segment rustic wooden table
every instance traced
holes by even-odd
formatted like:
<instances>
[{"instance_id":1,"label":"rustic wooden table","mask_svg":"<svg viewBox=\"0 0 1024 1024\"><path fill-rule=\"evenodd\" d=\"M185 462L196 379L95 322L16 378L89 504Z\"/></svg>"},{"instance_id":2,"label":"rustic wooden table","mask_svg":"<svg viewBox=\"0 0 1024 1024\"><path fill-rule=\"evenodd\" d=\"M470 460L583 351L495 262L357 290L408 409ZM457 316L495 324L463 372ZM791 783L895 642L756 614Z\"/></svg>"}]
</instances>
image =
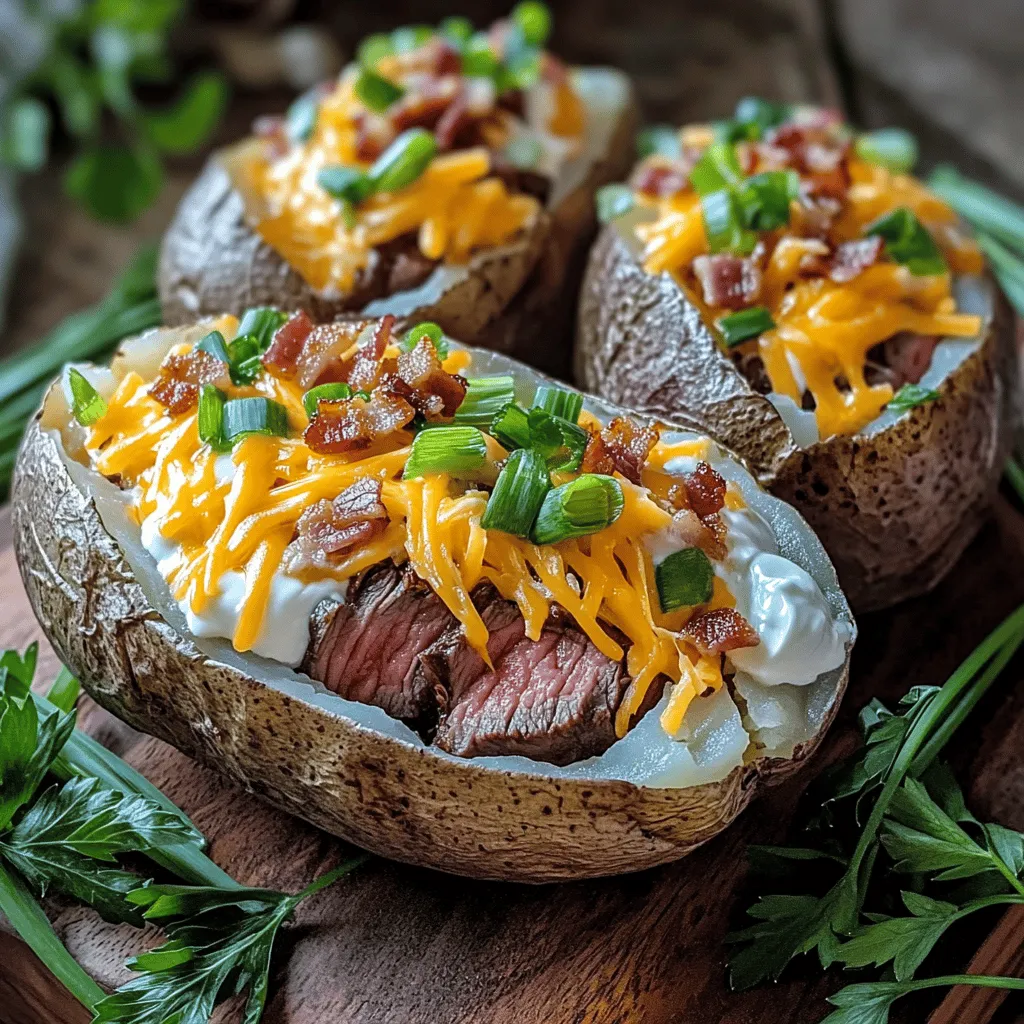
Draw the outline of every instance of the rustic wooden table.
<instances>
[{"instance_id":1,"label":"rustic wooden table","mask_svg":"<svg viewBox=\"0 0 1024 1024\"><path fill-rule=\"evenodd\" d=\"M266 1024L414 1024L584 1024L755 1024L812 1024L827 1014L824 997L841 983L810 964L798 964L776 988L734 996L726 988L724 936L742 911L747 844L780 841L807 774L767 794L729 830L683 862L633 876L555 887L533 888L467 881L376 859L301 909L297 922L281 937ZM908 122L932 159L954 156L972 171L1013 192L1014 164L1005 160L1005 134L996 123L923 116L920 83L911 69L894 74L869 24L884 24L891 11L879 0L861 8L852 0L727 0L718 4L565 0L557 6L559 43L577 61L617 63L634 75L649 119L677 121L722 114L747 92L844 104L867 123ZM932 595L862 622L851 687L839 721L809 768L809 775L853 747L855 711L873 695L893 701L913 683L938 683L998 620L1024 598L1024 515L1005 501L945 583ZM340 857L340 843L301 822L270 809L157 740L137 735L84 699L79 722L148 775L188 812L210 838L212 857L244 883L297 889ZM141 240L158 234L195 170L191 164L174 168L161 203L131 230L98 228L59 198L59 175L48 173L26 187L27 238L3 350L26 345L71 311L98 298ZM951 752L976 813L1024 829L1024 672L1018 660L962 731ZM0 931L0 1024L79 1024L88 1018L18 940ZM106 925L88 910L52 905L53 920L68 948L100 983L113 986L127 977L122 960L148 938L129 928ZM24 596L10 547L9 516L0 510L0 647L22 646L40 635ZM346 4L342 39L413 16L413 10L363 12L350 19ZM221 135L228 140L266 100L240 99ZM995 918L964 937L949 966L961 968ZM926 18L914 16L905 28L919 47L934 41ZM923 1021L934 1003L903 1004L895 1021ZM1008 999L996 1019L1002 1024L1024 1019L1021 1004ZM438 1L415 7L420 21L452 6ZM45 645L40 677L49 680L58 666ZM891 0L890 6L917 10L912 0ZM947 1020L970 1020L956 1010Z\"/></svg>"}]
</instances>

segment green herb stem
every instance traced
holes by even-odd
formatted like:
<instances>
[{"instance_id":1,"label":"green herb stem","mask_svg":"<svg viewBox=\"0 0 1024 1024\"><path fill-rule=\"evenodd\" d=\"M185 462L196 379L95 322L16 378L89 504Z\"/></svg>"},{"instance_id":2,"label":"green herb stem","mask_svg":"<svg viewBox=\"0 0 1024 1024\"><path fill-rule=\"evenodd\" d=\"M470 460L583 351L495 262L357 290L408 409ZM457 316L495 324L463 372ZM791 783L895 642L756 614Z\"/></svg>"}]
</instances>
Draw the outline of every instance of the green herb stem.
<instances>
[{"instance_id":1,"label":"green herb stem","mask_svg":"<svg viewBox=\"0 0 1024 1024\"><path fill-rule=\"evenodd\" d=\"M292 898L296 904L306 899L329 886L342 877L348 874L369 860L372 855L362 852L344 861L309 884Z\"/></svg>"},{"instance_id":2,"label":"green herb stem","mask_svg":"<svg viewBox=\"0 0 1024 1024\"><path fill-rule=\"evenodd\" d=\"M1024 503L1024 469L1017 460L1011 457L1007 461L1004 467L1004 474L1020 500Z\"/></svg>"}]
</instances>

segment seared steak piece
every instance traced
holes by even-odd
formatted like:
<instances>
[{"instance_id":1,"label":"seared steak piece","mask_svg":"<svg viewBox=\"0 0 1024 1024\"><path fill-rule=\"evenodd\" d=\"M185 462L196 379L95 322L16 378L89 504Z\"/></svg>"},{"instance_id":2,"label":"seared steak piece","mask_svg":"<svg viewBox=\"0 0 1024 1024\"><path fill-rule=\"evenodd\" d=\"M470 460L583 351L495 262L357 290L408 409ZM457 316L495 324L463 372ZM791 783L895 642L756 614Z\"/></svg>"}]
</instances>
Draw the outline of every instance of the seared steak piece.
<instances>
[{"instance_id":1,"label":"seared steak piece","mask_svg":"<svg viewBox=\"0 0 1024 1024\"><path fill-rule=\"evenodd\" d=\"M312 652L306 663L309 675L346 699L379 706L394 718L401 719L428 732L436 721L441 698L433 691L432 681L419 671L419 656L457 621L429 586L408 567L397 567L389 561L366 571L350 583L345 603L326 613L319 609L314 614Z\"/></svg>"},{"instance_id":2,"label":"seared steak piece","mask_svg":"<svg viewBox=\"0 0 1024 1024\"><path fill-rule=\"evenodd\" d=\"M615 740L614 716L630 681L623 662L614 662L601 653L564 612L550 616L537 643L525 638L525 623L515 604L505 600L487 583L475 589L474 600L490 633L488 651L494 667L492 671L466 642L459 627L452 628L421 657L423 676L434 682L434 691L448 695L448 710L443 711L434 742L445 751L461 756L521 754L532 759L562 765L604 752Z\"/></svg>"}]
</instances>

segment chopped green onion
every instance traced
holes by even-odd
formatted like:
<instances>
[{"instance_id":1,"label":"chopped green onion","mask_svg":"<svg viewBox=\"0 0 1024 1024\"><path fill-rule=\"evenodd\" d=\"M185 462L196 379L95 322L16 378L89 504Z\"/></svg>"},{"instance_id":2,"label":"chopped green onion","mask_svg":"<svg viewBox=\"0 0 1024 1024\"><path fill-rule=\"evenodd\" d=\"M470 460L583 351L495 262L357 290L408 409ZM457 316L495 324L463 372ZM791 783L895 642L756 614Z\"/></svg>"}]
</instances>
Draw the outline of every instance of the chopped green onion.
<instances>
[{"instance_id":1,"label":"chopped green onion","mask_svg":"<svg viewBox=\"0 0 1024 1024\"><path fill-rule=\"evenodd\" d=\"M238 385L252 384L265 368L260 355L255 355L241 361L231 369L232 382Z\"/></svg>"},{"instance_id":2,"label":"chopped green onion","mask_svg":"<svg viewBox=\"0 0 1024 1024\"><path fill-rule=\"evenodd\" d=\"M867 161L882 166L895 173L905 173L912 170L917 161L918 149L915 137L904 129L896 128L886 128L861 135L856 139L855 150L858 156Z\"/></svg>"},{"instance_id":3,"label":"chopped green onion","mask_svg":"<svg viewBox=\"0 0 1024 1024\"><path fill-rule=\"evenodd\" d=\"M892 259L906 266L912 274L919 276L941 274L947 271L945 262L932 236L911 210L905 207L901 207L877 220L865 229L865 235L876 235L885 239L885 252Z\"/></svg>"},{"instance_id":4,"label":"chopped green onion","mask_svg":"<svg viewBox=\"0 0 1024 1024\"><path fill-rule=\"evenodd\" d=\"M402 351L409 352L413 350L425 336L432 342L439 359L444 360L449 355L449 347L445 339L443 329L435 322L421 322L410 329L399 346Z\"/></svg>"},{"instance_id":5,"label":"chopped green onion","mask_svg":"<svg viewBox=\"0 0 1024 1024\"><path fill-rule=\"evenodd\" d=\"M707 148L690 172L689 179L694 190L702 197L738 184L743 178L734 145L725 143L715 143Z\"/></svg>"},{"instance_id":6,"label":"chopped green onion","mask_svg":"<svg viewBox=\"0 0 1024 1024\"><path fill-rule=\"evenodd\" d=\"M251 384L264 369L260 357L261 349L259 341L255 335L241 335L226 345L229 358L229 369L232 382L238 386Z\"/></svg>"},{"instance_id":7,"label":"chopped green onion","mask_svg":"<svg viewBox=\"0 0 1024 1024\"><path fill-rule=\"evenodd\" d=\"M728 252L739 255L746 255L753 251L757 240L755 234L743 227L736 200L731 191L724 189L701 196L700 201L703 221L710 251L714 253Z\"/></svg>"},{"instance_id":8,"label":"chopped green onion","mask_svg":"<svg viewBox=\"0 0 1024 1024\"><path fill-rule=\"evenodd\" d=\"M534 398L533 408L542 409L554 416L560 417L574 424L578 423L583 403L583 396L578 392L565 389L555 385L543 384L537 388Z\"/></svg>"},{"instance_id":9,"label":"chopped green onion","mask_svg":"<svg viewBox=\"0 0 1024 1024\"><path fill-rule=\"evenodd\" d=\"M532 46L539 47L543 46L547 40L551 30L551 15L547 5L536 0L524 0L513 8L510 18L513 24L519 28L526 43Z\"/></svg>"},{"instance_id":10,"label":"chopped green onion","mask_svg":"<svg viewBox=\"0 0 1024 1024\"><path fill-rule=\"evenodd\" d=\"M498 477L481 520L481 526L488 530L497 530L524 538L529 537L532 526L551 486L549 471L545 459L538 453L528 449L518 449L512 452Z\"/></svg>"},{"instance_id":11,"label":"chopped green onion","mask_svg":"<svg viewBox=\"0 0 1024 1024\"><path fill-rule=\"evenodd\" d=\"M706 554L700 548L688 548L669 555L655 567L655 580L662 611L667 613L682 607L690 607L703 604L710 600L713 593L714 569Z\"/></svg>"},{"instance_id":12,"label":"chopped green onion","mask_svg":"<svg viewBox=\"0 0 1024 1024\"><path fill-rule=\"evenodd\" d=\"M509 141L502 150L501 155L506 162L519 169L531 170L537 167L543 154L543 147L538 139L527 136L520 136Z\"/></svg>"},{"instance_id":13,"label":"chopped green onion","mask_svg":"<svg viewBox=\"0 0 1024 1024\"><path fill-rule=\"evenodd\" d=\"M466 395L455 414L454 420L458 424L466 424L489 430L496 416L509 404L514 402L514 378L509 375L475 378L468 379Z\"/></svg>"},{"instance_id":14,"label":"chopped green onion","mask_svg":"<svg viewBox=\"0 0 1024 1024\"><path fill-rule=\"evenodd\" d=\"M498 413L492 422L490 432L495 437L507 448L522 448L529 447L531 442L529 418L527 412L513 402L509 402Z\"/></svg>"},{"instance_id":15,"label":"chopped green onion","mask_svg":"<svg viewBox=\"0 0 1024 1024\"><path fill-rule=\"evenodd\" d=\"M306 142L311 135L315 127L319 109L319 103L314 93L306 93L294 101L289 107L285 115L286 131L289 138L294 142Z\"/></svg>"},{"instance_id":16,"label":"chopped green onion","mask_svg":"<svg viewBox=\"0 0 1024 1024\"><path fill-rule=\"evenodd\" d=\"M744 226L755 231L770 231L783 227L789 223L791 202L799 197L800 183L799 176L794 170L762 172L747 179L737 189L736 195Z\"/></svg>"},{"instance_id":17,"label":"chopped green onion","mask_svg":"<svg viewBox=\"0 0 1024 1024\"><path fill-rule=\"evenodd\" d=\"M471 21L467 18L459 16L454 16L443 19L439 26L440 34L460 49L464 46L473 34L474 29Z\"/></svg>"},{"instance_id":18,"label":"chopped green onion","mask_svg":"<svg viewBox=\"0 0 1024 1024\"><path fill-rule=\"evenodd\" d=\"M754 306L723 317L716 323L727 347L731 347L773 328L775 323L768 309L763 306Z\"/></svg>"},{"instance_id":19,"label":"chopped green onion","mask_svg":"<svg viewBox=\"0 0 1024 1024\"><path fill-rule=\"evenodd\" d=\"M254 434L259 434L283 437L288 437L288 423L287 412L284 406L272 400L262 397L248 397L227 401L223 406L223 435L226 442L233 443L244 437Z\"/></svg>"},{"instance_id":20,"label":"chopped green onion","mask_svg":"<svg viewBox=\"0 0 1024 1024\"><path fill-rule=\"evenodd\" d=\"M765 133L787 121L792 115L792 107L787 104L776 103L756 97L744 97L738 103L732 119L716 122L714 126L715 136L718 141L732 143L740 141L758 141Z\"/></svg>"},{"instance_id":21,"label":"chopped green onion","mask_svg":"<svg viewBox=\"0 0 1024 1024\"><path fill-rule=\"evenodd\" d=\"M359 46L357 53L357 59L360 65L365 68L372 68L383 58L395 52L395 45L390 35L383 33L376 33L366 38Z\"/></svg>"},{"instance_id":22,"label":"chopped green onion","mask_svg":"<svg viewBox=\"0 0 1024 1024\"><path fill-rule=\"evenodd\" d=\"M531 533L532 540L538 544L554 544L566 539L595 533L613 524L621 514L624 504L621 485L613 477L599 474L584 474L554 489L547 493Z\"/></svg>"},{"instance_id":23,"label":"chopped green onion","mask_svg":"<svg viewBox=\"0 0 1024 1024\"><path fill-rule=\"evenodd\" d=\"M916 384L906 383L900 389L887 404L886 408L893 413L901 413L921 405L936 401L941 397L939 391Z\"/></svg>"},{"instance_id":24,"label":"chopped green onion","mask_svg":"<svg viewBox=\"0 0 1024 1024\"><path fill-rule=\"evenodd\" d=\"M225 395L213 385L207 384L202 387L199 398L198 409L198 433L200 441L209 445L216 450L220 449L224 444L224 417Z\"/></svg>"},{"instance_id":25,"label":"chopped green onion","mask_svg":"<svg viewBox=\"0 0 1024 1024\"><path fill-rule=\"evenodd\" d=\"M72 397L72 412L78 423L84 426L89 426L93 424L106 414L108 407L107 403L93 386L80 371L72 367L68 371L68 382Z\"/></svg>"},{"instance_id":26,"label":"chopped green onion","mask_svg":"<svg viewBox=\"0 0 1024 1024\"><path fill-rule=\"evenodd\" d=\"M531 408L527 414L527 421L529 433L529 447L549 460L563 447L563 433L557 421L551 414L540 408Z\"/></svg>"},{"instance_id":27,"label":"chopped green onion","mask_svg":"<svg viewBox=\"0 0 1024 1024\"><path fill-rule=\"evenodd\" d=\"M657 154L670 159L679 157L682 151L681 142L678 130L669 125L657 124L643 128L638 134L636 144L638 158L642 159L653 154Z\"/></svg>"},{"instance_id":28,"label":"chopped green onion","mask_svg":"<svg viewBox=\"0 0 1024 1024\"><path fill-rule=\"evenodd\" d=\"M552 465L552 468L574 473L580 468L590 436L589 432L577 424L561 418L555 417L562 432L564 456Z\"/></svg>"},{"instance_id":29,"label":"chopped green onion","mask_svg":"<svg viewBox=\"0 0 1024 1024\"><path fill-rule=\"evenodd\" d=\"M410 479L429 474L446 473L458 476L473 472L483 467L487 461L487 447L485 437L478 428L470 426L428 427L418 432L413 441L412 450L405 466L403 478Z\"/></svg>"},{"instance_id":30,"label":"chopped green onion","mask_svg":"<svg viewBox=\"0 0 1024 1024\"><path fill-rule=\"evenodd\" d=\"M410 26L403 26L394 30L391 34L391 39L395 52L404 53L417 49L433 37L435 33L431 27L426 25L414 25Z\"/></svg>"},{"instance_id":31,"label":"chopped green onion","mask_svg":"<svg viewBox=\"0 0 1024 1024\"><path fill-rule=\"evenodd\" d=\"M512 90L528 90L539 80L541 67L541 51L525 44L517 48L511 45L507 46L504 66L500 67L496 83L499 94Z\"/></svg>"},{"instance_id":32,"label":"chopped green onion","mask_svg":"<svg viewBox=\"0 0 1024 1024\"><path fill-rule=\"evenodd\" d=\"M410 185L421 176L437 152L437 144L434 134L422 128L412 128L400 134L371 167L369 176L375 191L390 193L396 192Z\"/></svg>"},{"instance_id":33,"label":"chopped green onion","mask_svg":"<svg viewBox=\"0 0 1024 1024\"><path fill-rule=\"evenodd\" d=\"M595 195L595 199L598 219L602 224L607 224L630 211L634 205L634 197L633 190L626 184L609 184L598 189Z\"/></svg>"},{"instance_id":34,"label":"chopped green onion","mask_svg":"<svg viewBox=\"0 0 1024 1024\"><path fill-rule=\"evenodd\" d=\"M251 336L255 338L261 351L265 351L269 346L275 333L288 320L288 315L273 307L255 307L246 310L239 325L238 336Z\"/></svg>"},{"instance_id":35,"label":"chopped green onion","mask_svg":"<svg viewBox=\"0 0 1024 1024\"><path fill-rule=\"evenodd\" d=\"M373 190L373 185L366 172L358 168L339 165L323 167L317 174L317 184L332 196L342 202L354 207L366 199Z\"/></svg>"},{"instance_id":36,"label":"chopped green onion","mask_svg":"<svg viewBox=\"0 0 1024 1024\"><path fill-rule=\"evenodd\" d=\"M462 73L471 77L496 78L501 70L501 66L491 46L489 37L487 33L477 32L466 42L462 57Z\"/></svg>"},{"instance_id":37,"label":"chopped green onion","mask_svg":"<svg viewBox=\"0 0 1024 1024\"><path fill-rule=\"evenodd\" d=\"M224 363L230 364L231 360L225 340L220 331L212 331L205 336L196 344L195 348L212 356Z\"/></svg>"},{"instance_id":38,"label":"chopped green onion","mask_svg":"<svg viewBox=\"0 0 1024 1024\"><path fill-rule=\"evenodd\" d=\"M346 400L352 397L352 388L345 382L336 382L315 386L303 395L303 405L307 415L311 419L316 415L319 401L325 401L331 402Z\"/></svg>"},{"instance_id":39,"label":"chopped green onion","mask_svg":"<svg viewBox=\"0 0 1024 1024\"><path fill-rule=\"evenodd\" d=\"M357 96L369 110L379 113L385 111L404 95L404 89L390 80L371 69L364 67L355 83L354 90Z\"/></svg>"}]
</instances>

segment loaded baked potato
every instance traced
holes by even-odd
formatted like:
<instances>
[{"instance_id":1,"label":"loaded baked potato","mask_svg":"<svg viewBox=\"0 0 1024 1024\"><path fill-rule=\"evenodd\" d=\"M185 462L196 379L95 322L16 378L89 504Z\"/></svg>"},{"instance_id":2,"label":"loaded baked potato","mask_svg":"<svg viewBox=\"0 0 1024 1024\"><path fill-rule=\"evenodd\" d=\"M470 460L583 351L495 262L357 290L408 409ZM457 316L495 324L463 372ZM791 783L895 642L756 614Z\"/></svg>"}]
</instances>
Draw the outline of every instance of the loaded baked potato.
<instances>
[{"instance_id":1,"label":"loaded baked potato","mask_svg":"<svg viewBox=\"0 0 1024 1024\"><path fill-rule=\"evenodd\" d=\"M612 400L662 417L695 421L748 460L762 486L798 507L824 542L855 611L880 608L930 589L953 564L977 531L994 494L1010 444L1016 404L1012 319L1007 303L951 210L908 173L913 160L912 139L896 131L857 137L832 111L744 100L730 121L649 135L654 150L639 163L627 186L611 186L601 197L608 222L591 254L580 302L576 370L582 385Z\"/></svg>"},{"instance_id":2,"label":"loaded baked potato","mask_svg":"<svg viewBox=\"0 0 1024 1024\"><path fill-rule=\"evenodd\" d=\"M260 118L251 138L214 156L181 203L162 245L158 284L166 324L185 324L205 314L240 313L249 306L268 304L307 309L318 320L394 313L406 326L429 318L463 340L507 352L565 374L570 362L572 304L564 301L565 292L576 294L595 226L593 190L629 171L636 117L632 90L626 75L609 68L569 68L543 49L550 25L545 5L527 1L486 32L475 32L465 19L450 19L435 30L418 26L368 38L339 79L299 99L285 117Z\"/></svg>"},{"instance_id":3,"label":"loaded baked potato","mask_svg":"<svg viewBox=\"0 0 1024 1024\"><path fill-rule=\"evenodd\" d=\"M459 346L429 322L397 334L393 318L322 325L265 308L145 334L123 344L110 367L71 366L50 389L20 451L13 487L15 547L27 592L48 638L96 700L135 726L156 734L297 815L381 854L467 875L536 881L636 870L681 856L725 827L764 783L792 772L813 750L833 716L845 686L855 627L826 554L796 511L762 491L741 464L706 436L630 419L609 404L569 391L499 353Z\"/></svg>"}]
</instances>

